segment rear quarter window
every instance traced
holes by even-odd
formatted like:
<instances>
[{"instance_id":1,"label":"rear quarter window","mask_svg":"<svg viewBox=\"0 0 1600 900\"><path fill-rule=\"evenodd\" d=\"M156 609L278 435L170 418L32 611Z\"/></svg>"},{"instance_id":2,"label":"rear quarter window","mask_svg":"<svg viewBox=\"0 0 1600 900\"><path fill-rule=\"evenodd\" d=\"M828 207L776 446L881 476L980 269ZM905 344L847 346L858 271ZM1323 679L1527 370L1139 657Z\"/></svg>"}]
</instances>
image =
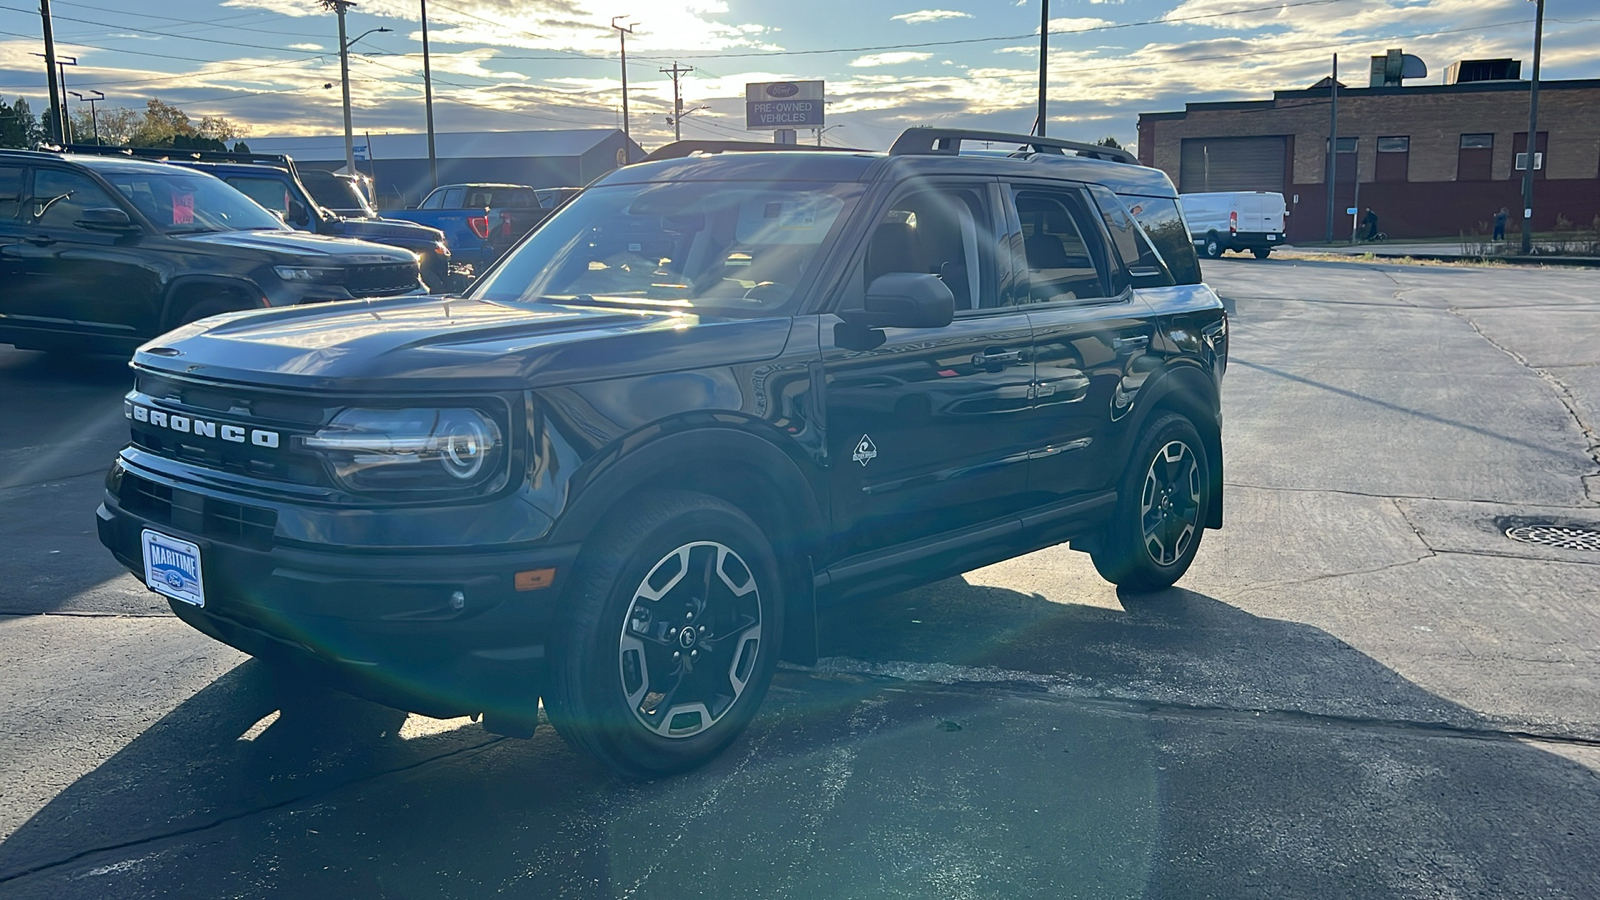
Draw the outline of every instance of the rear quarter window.
<instances>
[{"instance_id":1,"label":"rear quarter window","mask_svg":"<svg viewBox=\"0 0 1600 900\"><path fill-rule=\"evenodd\" d=\"M1201 282L1200 265L1176 199L1125 195L1120 195L1123 203L1138 222L1162 257L1177 284L1197 284Z\"/></svg>"},{"instance_id":2,"label":"rear quarter window","mask_svg":"<svg viewBox=\"0 0 1600 900\"><path fill-rule=\"evenodd\" d=\"M22 167L0 166L0 223L17 220L20 205L23 177Z\"/></svg>"}]
</instances>

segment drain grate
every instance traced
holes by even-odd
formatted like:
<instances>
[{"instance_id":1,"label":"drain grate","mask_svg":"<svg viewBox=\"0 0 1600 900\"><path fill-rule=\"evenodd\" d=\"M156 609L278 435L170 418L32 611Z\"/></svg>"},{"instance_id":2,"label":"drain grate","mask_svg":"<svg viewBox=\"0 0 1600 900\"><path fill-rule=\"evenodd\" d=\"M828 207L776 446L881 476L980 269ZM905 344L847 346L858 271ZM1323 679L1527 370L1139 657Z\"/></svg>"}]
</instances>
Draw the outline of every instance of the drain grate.
<instances>
[{"instance_id":1,"label":"drain grate","mask_svg":"<svg viewBox=\"0 0 1600 900\"><path fill-rule=\"evenodd\" d=\"M1600 529L1581 526L1566 526L1550 524L1537 524L1514 526L1506 529L1506 535L1513 540L1521 542L1573 550L1595 551L1600 552Z\"/></svg>"}]
</instances>

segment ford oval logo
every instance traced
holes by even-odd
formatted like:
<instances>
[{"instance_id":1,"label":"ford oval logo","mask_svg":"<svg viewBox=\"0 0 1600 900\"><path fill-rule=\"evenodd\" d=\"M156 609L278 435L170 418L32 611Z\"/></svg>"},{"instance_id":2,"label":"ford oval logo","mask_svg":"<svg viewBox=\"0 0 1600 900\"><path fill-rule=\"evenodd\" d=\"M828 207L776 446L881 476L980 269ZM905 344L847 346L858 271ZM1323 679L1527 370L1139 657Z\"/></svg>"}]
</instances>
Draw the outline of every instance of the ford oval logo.
<instances>
[{"instance_id":1,"label":"ford oval logo","mask_svg":"<svg viewBox=\"0 0 1600 900\"><path fill-rule=\"evenodd\" d=\"M766 91L769 96L779 98L785 98L794 96L799 92L799 88L796 84L785 82L780 82L769 85Z\"/></svg>"}]
</instances>

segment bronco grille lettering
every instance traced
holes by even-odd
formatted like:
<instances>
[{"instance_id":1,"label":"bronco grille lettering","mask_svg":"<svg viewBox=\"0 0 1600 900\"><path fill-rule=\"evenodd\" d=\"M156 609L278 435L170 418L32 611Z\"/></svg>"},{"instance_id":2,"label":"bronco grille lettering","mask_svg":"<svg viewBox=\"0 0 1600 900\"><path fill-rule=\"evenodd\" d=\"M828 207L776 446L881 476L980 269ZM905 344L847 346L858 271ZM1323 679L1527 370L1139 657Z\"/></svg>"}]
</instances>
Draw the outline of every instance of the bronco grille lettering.
<instances>
[{"instance_id":1,"label":"bronco grille lettering","mask_svg":"<svg viewBox=\"0 0 1600 900\"><path fill-rule=\"evenodd\" d=\"M241 444L248 443L262 448L275 449L281 447L281 437L278 432L264 429L247 429L241 426L205 420L151 409L131 402L125 402L125 417L134 421L143 422L180 433Z\"/></svg>"}]
</instances>

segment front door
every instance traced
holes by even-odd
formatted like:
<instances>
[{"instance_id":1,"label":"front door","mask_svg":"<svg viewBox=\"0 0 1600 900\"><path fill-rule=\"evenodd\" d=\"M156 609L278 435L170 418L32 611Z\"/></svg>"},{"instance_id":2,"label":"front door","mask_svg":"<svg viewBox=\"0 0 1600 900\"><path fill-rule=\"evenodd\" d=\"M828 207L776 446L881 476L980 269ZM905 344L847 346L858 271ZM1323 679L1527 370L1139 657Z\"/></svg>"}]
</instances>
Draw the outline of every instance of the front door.
<instances>
[{"instance_id":1,"label":"front door","mask_svg":"<svg viewBox=\"0 0 1600 900\"><path fill-rule=\"evenodd\" d=\"M1025 502L1028 448L1018 424L1030 406L1032 336L1027 314L1014 304L997 182L978 180L951 181L921 180L895 194L880 214L843 292L860 296L873 279L893 272L929 273L940 276L956 298L956 318L949 327L925 329L856 329L833 316L824 316L822 342L836 556L845 556L905 542L1017 512Z\"/></svg>"}]
</instances>

